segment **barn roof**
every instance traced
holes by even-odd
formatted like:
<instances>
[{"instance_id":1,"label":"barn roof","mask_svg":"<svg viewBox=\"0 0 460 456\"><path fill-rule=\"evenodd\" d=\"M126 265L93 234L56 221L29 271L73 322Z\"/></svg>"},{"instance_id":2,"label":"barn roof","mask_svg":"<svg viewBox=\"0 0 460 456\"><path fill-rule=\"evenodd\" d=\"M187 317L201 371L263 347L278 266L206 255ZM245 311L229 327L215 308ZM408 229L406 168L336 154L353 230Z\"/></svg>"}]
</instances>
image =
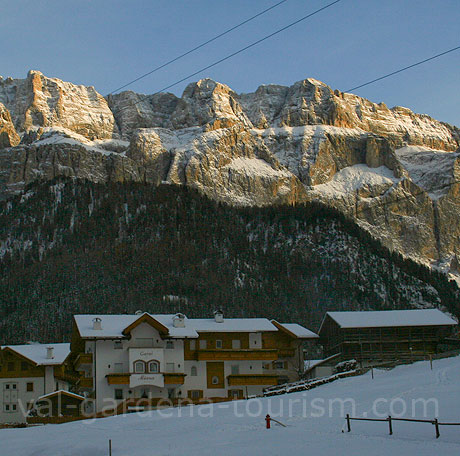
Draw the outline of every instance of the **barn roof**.
<instances>
[{"instance_id":1,"label":"barn roof","mask_svg":"<svg viewBox=\"0 0 460 456\"><path fill-rule=\"evenodd\" d=\"M325 318L328 316L334 320L341 328L366 328L389 327L435 326L457 325L457 322L447 315L437 309L414 309L410 310L371 311L354 311L332 312L327 312ZM321 325L320 332L325 320L325 319Z\"/></svg>"}]
</instances>

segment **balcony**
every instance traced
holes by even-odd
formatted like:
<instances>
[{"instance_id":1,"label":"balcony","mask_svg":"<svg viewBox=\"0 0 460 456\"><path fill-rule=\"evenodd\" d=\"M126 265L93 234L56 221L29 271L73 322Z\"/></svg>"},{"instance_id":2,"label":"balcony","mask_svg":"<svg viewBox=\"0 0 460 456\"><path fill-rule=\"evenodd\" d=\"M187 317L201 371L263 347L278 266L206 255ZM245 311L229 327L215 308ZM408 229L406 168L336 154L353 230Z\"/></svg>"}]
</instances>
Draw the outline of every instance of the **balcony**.
<instances>
[{"instance_id":1,"label":"balcony","mask_svg":"<svg viewBox=\"0 0 460 456\"><path fill-rule=\"evenodd\" d=\"M285 358L294 357L295 355L295 350L293 349L279 349L278 352L278 357L281 358Z\"/></svg>"},{"instance_id":2,"label":"balcony","mask_svg":"<svg viewBox=\"0 0 460 456\"><path fill-rule=\"evenodd\" d=\"M183 385L186 374L182 373L168 373L148 374L150 373L142 374L118 373L106 375L107 381L109 385L130 385L133 387L142 385L147 386L157 386L161 387L164 385Z\"/></svg>"},{"instance_id":3,"label":"balcony","mask_svg":"<svg viewBox=\"0 0 460 456\"><path fill-rule=\"evenodd\" d=\"M113 373L115 374L110 374L106 375L107 381L109 385L126 385L130 383L130 374L128 373Z\"/></svg>"},{"instance_id":4,"label":"balcony","mask_svg":"<svg viewBox=\"0 0 460 456\"><path fill-rule=\"evenodd\" d=\"M81 388L88 388L92 389L93 387L93 378L91 377L80 377L77 383L78 387Z\"/></svg>"},{"instance_id":5,"label":"balcony","mask_svg":"<svg viewBox=\"0 0 460 456\"><path fill-rule=\"evenodd\" d=\"M212 361L216 360L220 361L243 360L254 360L273 361L278 359L278 350L274 349L242 349L238 350L224 349L205 349L197 351L197 357L198 361Z\"/></svg>"},{"instance_id":6,"label":"balcony","mask_svg":"<svg viewBox=\"0 0 460 456\"><path fill-rule=\"evenodd\" d=\"M93 354L91 353L80 353L76 359L74 363L75 369L78 370L83 366L91 366L93 362Z\"/></svg>"},{"instance_id":7,"label":"balcony","mask_svg":"<svg viewBox=\"0 0 460 456\"><path fill-rule=\"evenodd\" d=\"M278 375L268 374L241 374L239 375L231 375L227 376L228 384L230 386L250 386L254 385L261 386L268 386L277 385L278 381Z\"/></svg>"},{"instance_id":8,"label":"balcony","mask_svg":"<svg viewBox=\"0 0 460 456\"><path fill-rule=\"evenodd\" d=\"M185 378L186 374L182 373L164 373L164 381L165 385L183 385L184 383Z\"/></svg>"}]
</instances>

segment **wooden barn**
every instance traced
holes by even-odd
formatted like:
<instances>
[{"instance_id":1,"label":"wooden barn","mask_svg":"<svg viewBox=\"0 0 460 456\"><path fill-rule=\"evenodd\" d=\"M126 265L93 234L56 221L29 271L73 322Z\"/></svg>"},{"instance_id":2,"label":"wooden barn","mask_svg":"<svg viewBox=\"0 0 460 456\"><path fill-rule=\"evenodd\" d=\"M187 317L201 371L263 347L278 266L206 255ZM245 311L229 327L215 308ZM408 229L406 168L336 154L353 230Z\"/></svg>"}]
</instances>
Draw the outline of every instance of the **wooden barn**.
<instances>
[{"instance_id":1,"label":"wooden barn","mask_svg":"<svg viewBox=\"0 0 460 456\"><path fill-rule=\"evenodd\" d=\"M438 345L444 338L452 334L453 330L457 325L456 321L437 309L419 309L415 310L361 311L328 312L323 319L319 332L321 343L324 349L324 356L328 357L340 353L342 359L355 359L363 363L378 361L387 361L409 359L414 359L431 354L436 353Z\"/></svg>"}]
</instances>

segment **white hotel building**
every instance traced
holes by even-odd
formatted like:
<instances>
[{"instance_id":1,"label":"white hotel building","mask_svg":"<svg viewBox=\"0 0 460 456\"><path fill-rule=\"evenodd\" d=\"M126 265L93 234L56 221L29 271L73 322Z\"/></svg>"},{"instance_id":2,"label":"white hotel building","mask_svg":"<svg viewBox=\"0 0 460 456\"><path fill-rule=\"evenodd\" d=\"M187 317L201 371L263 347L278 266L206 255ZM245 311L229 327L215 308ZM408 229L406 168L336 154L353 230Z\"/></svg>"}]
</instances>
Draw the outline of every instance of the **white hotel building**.
<instances>
[{"instance_id":1,"label":"white hotel building","mask_svg":"<svg viewBox=\"0 0 460 456\"><path fill-rule=\"evenodd\" d=\"M73 364L80 376L77 386L79 393L93 399L95 404L93 411L100 412L108 408L136 407L141 404L153 406L168 398L175 402L188 400L196 402L203 399L222 400L245 397L262 393L264 387L298 379L303 369L302 346L306 340L315 341L318 336L302 326L295 324L282 324L262 318L234 319L224 319L222 312L216 312L213 319L188 319L183 314L169 315L154 315L139 312L135 315L75 315L71 347Z\"/></svg>"}]
</instances>

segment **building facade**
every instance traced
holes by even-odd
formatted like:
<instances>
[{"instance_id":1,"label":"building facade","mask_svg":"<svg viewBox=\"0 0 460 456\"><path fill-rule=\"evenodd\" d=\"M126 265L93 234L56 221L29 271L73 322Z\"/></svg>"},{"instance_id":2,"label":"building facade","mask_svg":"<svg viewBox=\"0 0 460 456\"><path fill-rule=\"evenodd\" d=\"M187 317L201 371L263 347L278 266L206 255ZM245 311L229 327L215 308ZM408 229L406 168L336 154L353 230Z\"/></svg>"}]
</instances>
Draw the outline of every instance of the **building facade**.
<instances>
[{"instance_id":1,"label":"building facade","mask_svg":"<svg viewBox=\"0 0 460 456\"><path fill-rule=\"evenodd\" d=\"M302 345L305 340L316 340L318 336L297 324L282 324L262 318L240 319L226 319L221 312L216 312L212 319L188 319L183 314L169 315L151 315L147 313L132 315L75 315L71 347L73 364L80 377L77 383L77 392L93 399L92 412L99 412L124 406L136 407L140 404L153 407L164 400L197 402L204 399L216 401L261 394L265 387L283 382L297 380L303 370Z\"/></svg>"},{"instance_id":2,"label":"building facade","mask_svg":"<svg viewBox=\"0 0 460 456\"><path fill-rule=\"evenodd\" d=\"M438 344L445 338L449 336L457 325L456 321L437 309L418 309L414 310L336 312L328 312L323 319L319 332L320 342L323 346L325 358L341 353L341 360L355 359L365 364L377 361L388 361L414 359L431 354L436 353Z\"/></svg>"},{"instance_id":3,"label":"building facade","mask_svg":"<svg viewBox=\"0 0 460 456\"><path fill-rule=\"evenodd\" d=\"M70 344L30 344L26 345L16 345L2 346L0 350L0 423L24 423L28 413L37 399L42 396L60 390L68 390L70 384L66 375L65 363L70 354Z\"/></svg>"}]
</instances>

